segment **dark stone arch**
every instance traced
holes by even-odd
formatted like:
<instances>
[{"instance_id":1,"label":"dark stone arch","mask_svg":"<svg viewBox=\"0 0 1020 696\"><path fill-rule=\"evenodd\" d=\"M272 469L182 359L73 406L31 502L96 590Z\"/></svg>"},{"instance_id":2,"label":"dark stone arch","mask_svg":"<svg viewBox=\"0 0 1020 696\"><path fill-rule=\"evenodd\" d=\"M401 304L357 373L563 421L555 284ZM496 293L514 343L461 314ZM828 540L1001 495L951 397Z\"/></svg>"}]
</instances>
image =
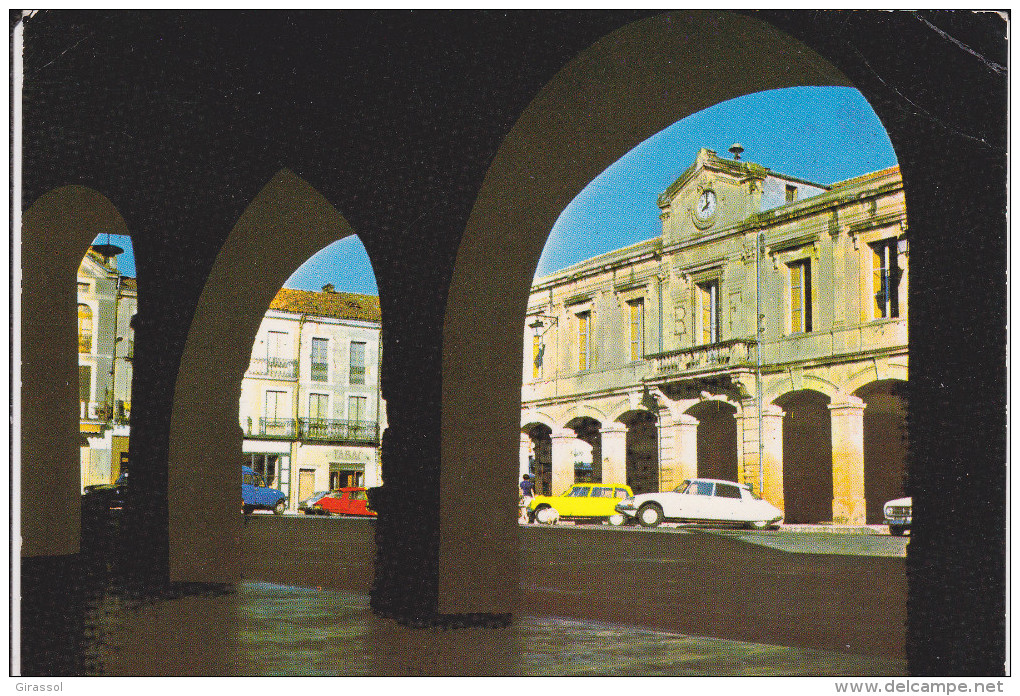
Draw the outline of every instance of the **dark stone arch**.
<instances>
[{"instance_id":1,"label":"dark stone arch","mask_svg":"<svg viewBox=\"0 0 1020 696\"><path fill-rule=\"evenodd\" d=\"M787 523L811 523L832 521L833 486L831 418L828 407L829 397L812 390L800 390L785 394L774 401L785 413L783 420L783 460L784 516Z\"/></svg>"},{"instance_id":2,"label":"dark stone arch","mask_svg":"<svg viewBox=\"0 0 1020 696\"><path fill-rule=\"evenodd\" d=\"M734 14L678 12L637 21L607 35L567 64L525 109L501 145L481 185L457 253L443 324L443 363L441 507L444 511L440 546L445 568L439 580L443 611L488 605L510 611L509 593L496 588L491 578L517 533L512 518L504 516L499 491L512 488L514 469L505 465L517 445L522 367L520 355L527 302L533 275L549 232L566 204L599 173L645 139L684 117L725 100L766 89L803 85L850 85L849 80L819 55L758 19ZM465 477L458 472L459 461L485 467L486 475ZM705 56L710 56L712 79L705 79Z\"/></svg>"},{"instance_id":3,"label":"dark stone arch","mask_svg":"<svg viewBox=\"0 0 1020 696\"><path fill-rule=\"evenodd\" d=\"M22 557L70 555L78 553L80 540L80 469L77 354L77 307L75 275L89 246L98 234L129 235L126 223L113 203L98 191L82 186L67 186L48 192L33 203L23 214L21 234L22 271L21 376L20 529Z\"/></svg>"},{"instance_id":4,"label":"dark stone arch","mask_svg":"<svg viewBox=\"0 0 1020 696\"><path fill-rule=\"evenodd\" d=\"M883 380L870 383L856 390L853 394L864 400L863 431L864 485L866 504L866 520L868 524L881 524L884 520L883 506L886 501L904 496L908 451L907 422L908 396L907 383L899 380Z\"/></svg>"},{"instance_id":5,"label":"dark stone arch","mask_svg":"<svg viewBox=\"0 0 1020 696\"><path fill-rule=\"evenodd\" d=\"M248 366L253 342L268 305L288 277L307 259L326 245L355 233L347 222L325 198L299 177L285 169L276 174L247 207L220 250L201 295L188 334L177 377L170 427L167 500L168 507L171 580L230 582L239 579L237 539L242 521L237 512L237 470L244 436L236 418L242 380Z\"/></svg>"},{"instance_id":6,"label":"dark stone arch","mask_svg":"<svg viewBox=\"0 0 1020 696\"><path fill-rule=\"evenodd\" d=\"M697 431L697 469L699 477L714 478L734 481L738 480L738 452L736 408L730 404L719 400L706 400L688 409L686 413L699 420Z\"/></svg>"},{"instance_id":7,"label":"dark stone arch","mask_svg":"<svg viewBox=\"0 0 1020 696\"><path fill-rule=\"evenodd\" d=\"M533 444L534 453L530 468L535 477L536 494L550 495L552 476L552 443L551 439L552 429L547 425L540 422L523 426L522 432L528 435Z\"/></svg>"},{"instance_id":8,"label":"dark stone arch","mask_svg":"<svg viewBox=\"0 0 1020 696\"><path fill-rule=\"evenodd\" d=\"M473 229L492 223L493 236L474 248L506 245L527 264L532 251L515 247L521 236L537 234L513 197L501 198L500 177L530 186L531 164L548 160L596 170L646 110L658 113L665 85L633 80L631 113L614 119L592 110L607 129L576 139L593 154L558 158L563 124L586 119L583 109L547 110L550 135L484 183L474 172L489 162L517 107L533 96L562 60L635 13L488 14L484 32L449 31L454 19L440 13L392 23L380 14L291 16L286 23L256 15L166 15L159 48L150 29L136 33L137 14L40 13L31 21L37 67L55 63L45 82L25 94L27 202L68 181L95 182L148 237L149 264L140 270L158 302L149 317L139 316L142 339L153 339L154 357L139 368L150 406L133 414L147 429L144 453L165 480L170 391L192 311L213 256L237 214L220 212L250 198L284 161L303 161L308 180L323 184L311 169L344 175L337 191L360 179L358 221L375 219L384 204L407 192L459 212L424 230L408 223L421 216L421 206L401 199L380 229L375 247L390 246L393 272L429 294L418 311L401 296L392 316L420 328L422 389L410 386L413 370L394 370L390 388L419 398L406 412L424 424L402 443L409 460L428 449L423 469L438 472L439 416L431 417L441 389L436 325L427 318L445 307L449 277L445 265L461 244L460 214L481 189L510 220L472 219ZM758 66L806 84L828 84L833 66L754 18L763 18L801 38L854 78L889 130L903 169L912 237L923 251L912 263L911 350L920 347L911 372L913 454L925 469L911 472L920 532L911 542L911 671L1002 673L1004 555L1000 548L1005 510L1005 333L1000 322L987 320L1005 311L1005 116L1005 19L992 13L756 12L740 26L713 13L669 14L669 21L702 21L726 45L706 44L722 56L738 53L746 60L708 65L695 43L687 59L661 50L660 42L610 42L608 76L645 52L660 53L675 67L691 61L721 80L743 79L764 89L774 86L756 77ZM500 516L501 479L520 413L502 403L516 388L511 370L495 369L490 380L464 381L445 364L442 384L453 384L452 413L443 414L443 461L493 473L478 477L479 499L464 494L458 470L443 476L443 607L472 611L510 605L515 572L501 556L517 534ZM413 120L406 94L433 86L430 74L456 81L449 94L469 94L472 82L489 91L461 113L488 115L478 130L453 130L441 119ZM459 353L458 340L500 350L489 336L453 338L443 359L467 373L509 363L480 351ZM965 475L974 483L961 499L982 514L962 519L944 497L945 485ZM512 305L521 299L483 276L473 297ZM316 51L319 42L339 28L355 40L350 52ZM332 147L314 120L325 113L354 147ZM68 36L96 33L101 51L68 51ZM399 241L421 236L429 264L415 264ZM164 553L158 535L131 547L153 563ZM572 69L566 76L599 99L607 92L583 80L594 71ZM460 317L446 316L445 335L471 330L474 316ZM33 345L23 333L23 345L38 352L38 361L58 365L48 343ZM673 70L683 100L703 86ZM429 517L416 530L425 547L439 534ZM490 316L505 331L515 331L514 311ZM496 89L475 66L489 66L505 75ZM986 311L976 313L955 299L981 296ZM321 84L312 108L288 109ZM568 108L570 99L550 88L542 97ZM416 46L443 46L442 64ZM461 103L441 100L429 110L453 112ZM253 24L274 42L251 42ZM460 279L449 306L466 301ZM554 186L549 195L564 204L571 197ZM23 247L24 268L41 258ZM763 64L760 51L775 49L776 61ZM289 79L296 52L302 79ZM446 165L464 176L433 176ZM960 229L970 230L963 250L956 239ZM989 592L957 592L959 587L991 587ZM626 109L610 95L608 112ZM963 52L939 27L971 49ZM919 60L902 61L902 45ZM421 564L421 574L435 573L435 565ZM444 62L460 54L478 60ZM428 176L413 176L411 160ZM37 311L25 294L25 314ZM961 647L958 634L976 638ZM146 91L146 99L123 98Z\"/></svg>"},{"instance_id":9,"label":"dark stone arch","mask_svg":"<svg viewBox=\"0 0 1020 696\"><path fill-rule=\"evenodd\" d=\"M635 493L655 492L659 490L658 418L647 410L634 410L621 415L617 420L627 426L626 443L626 482Z\"/></svg>"}]
</instances>

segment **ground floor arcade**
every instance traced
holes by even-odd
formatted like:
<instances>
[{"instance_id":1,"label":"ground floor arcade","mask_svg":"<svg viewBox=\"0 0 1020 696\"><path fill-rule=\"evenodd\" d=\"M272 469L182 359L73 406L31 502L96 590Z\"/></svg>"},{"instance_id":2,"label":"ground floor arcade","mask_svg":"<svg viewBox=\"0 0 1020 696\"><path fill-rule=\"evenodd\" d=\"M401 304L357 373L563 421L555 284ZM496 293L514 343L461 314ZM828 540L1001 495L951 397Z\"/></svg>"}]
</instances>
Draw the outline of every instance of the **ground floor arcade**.
<instances>
[{"instance_id":1,"label":"ground floor arcade","mask_svg":"<svg viewBox=\"0 0 1020 696\"><path fill-rule=\"evenodd\" d=\"M761 410L746 377L649 383L574 400L523 404L520 444L520 473L534 473L540 494L559 494L577 480L628 484L636 493L670 490L686 479L699 476L741 481L784 511L787 523L880 524L884 501L903 495L907 448L906 425L906 364L872 362L869 368L848 364L835 369L776 372L762 376Z\"/></svg>"}]
</instances>

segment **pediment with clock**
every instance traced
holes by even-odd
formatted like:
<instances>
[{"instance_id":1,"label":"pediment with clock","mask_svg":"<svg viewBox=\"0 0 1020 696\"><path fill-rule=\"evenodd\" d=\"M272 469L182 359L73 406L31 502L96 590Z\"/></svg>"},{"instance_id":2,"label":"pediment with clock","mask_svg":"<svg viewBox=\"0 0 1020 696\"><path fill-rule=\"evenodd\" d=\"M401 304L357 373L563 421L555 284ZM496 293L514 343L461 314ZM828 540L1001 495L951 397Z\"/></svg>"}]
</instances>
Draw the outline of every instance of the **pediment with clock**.
<instances>
[{"instance_id":1,"label":"pediment with clock","mask_svg":"<svg viewBox=\"0 0 1020 696\"><path fill-rule=\"evenodd\" d=\"M752 214L760 210L762 184L769 170L754 163L722 159L715 152L702 148L695 161L659 198L665 244L682 242L738 224Z\"/></svg>"}]
</instances>

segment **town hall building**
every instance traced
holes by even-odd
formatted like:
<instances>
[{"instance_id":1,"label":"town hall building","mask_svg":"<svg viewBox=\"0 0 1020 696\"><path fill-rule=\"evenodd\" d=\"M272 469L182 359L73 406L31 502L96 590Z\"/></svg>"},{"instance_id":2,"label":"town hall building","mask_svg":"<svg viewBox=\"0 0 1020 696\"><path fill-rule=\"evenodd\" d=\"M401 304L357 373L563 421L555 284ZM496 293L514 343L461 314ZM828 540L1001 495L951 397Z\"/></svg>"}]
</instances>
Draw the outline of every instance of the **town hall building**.
<instances>
[{"instance_id":1,"label":"town hall building","mask_svg":"<svg viewBox=\"0 0 1020 696\"><path fill-rule=\"evenodd\" d=\"M596 257L534 281L530 296L524 349L520 473L534 472L542 493L560 494L577 479L627 484L637 492L671 490L687 478L701 476L741 481L784 511L786 522L881 523L883 502L902 494L906 454L906 428L908 236L902 182L898 166L831 185L812 183L741 159L736 145L732 161L703 148L692 165L658 198L662 236Z\"/></svg>"}]
</instances>

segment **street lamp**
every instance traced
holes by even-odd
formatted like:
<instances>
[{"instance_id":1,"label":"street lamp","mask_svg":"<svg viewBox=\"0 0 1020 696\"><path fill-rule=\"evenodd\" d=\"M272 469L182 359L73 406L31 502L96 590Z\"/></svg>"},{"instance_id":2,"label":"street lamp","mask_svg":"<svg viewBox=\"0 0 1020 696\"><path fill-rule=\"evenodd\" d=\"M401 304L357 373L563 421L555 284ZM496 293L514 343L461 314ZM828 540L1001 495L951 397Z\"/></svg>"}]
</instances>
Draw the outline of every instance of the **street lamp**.
<instances>
[{"instance_id":1,"label":"street lamp","mask_svg":"<svg viewBox=\"0 0 1020 696\"><path fill-rule=\"evenodd\" d=\"M533 315L530 315L535 317L534 321L530 322L528 326L534 333L536 337L541 338L553 325L557 323L558 318L554 316L542 314L537 314ZM544 320L542 319L550 321L549 327L544 331L541 330L546 326Z\"/></svg>"}]
</instances>

